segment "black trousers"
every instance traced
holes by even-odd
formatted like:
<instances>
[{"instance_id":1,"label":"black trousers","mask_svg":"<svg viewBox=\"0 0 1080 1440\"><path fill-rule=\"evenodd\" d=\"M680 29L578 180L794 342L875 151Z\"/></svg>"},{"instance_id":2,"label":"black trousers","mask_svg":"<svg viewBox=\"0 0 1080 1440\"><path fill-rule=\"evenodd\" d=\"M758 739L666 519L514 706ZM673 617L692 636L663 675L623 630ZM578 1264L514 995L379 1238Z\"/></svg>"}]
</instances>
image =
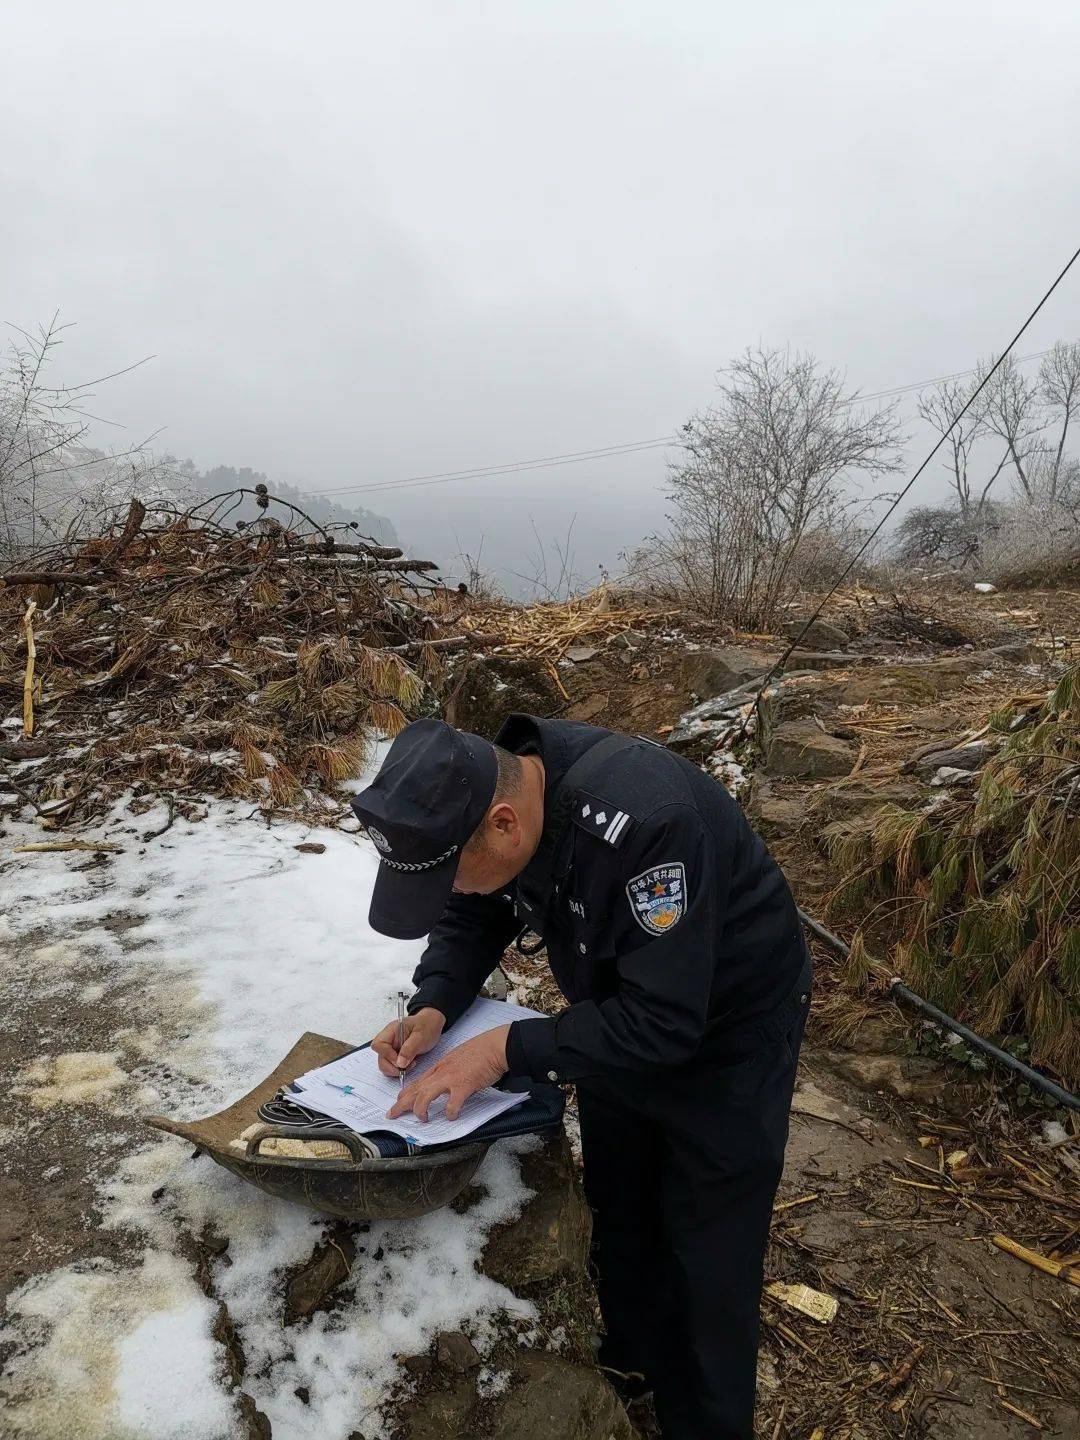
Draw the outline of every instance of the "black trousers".
<instances>
[{"instance_id":1,"label":"black trousers","mask_svg":"<svg viewBox=\"0 0 1080 1440\"><path fill-rule=\"evenodd\" d=\"M781 1175L797 1061L808 1007L804 1005L788 1031L741 1061L578 1082L586 1193L594 1214L593 1256L606 1335L599 1362L624 1373L641 1372L653 1389L664 1440L752 1440L761 1286L773 1200Z\"/></svg>"}]
</instances>

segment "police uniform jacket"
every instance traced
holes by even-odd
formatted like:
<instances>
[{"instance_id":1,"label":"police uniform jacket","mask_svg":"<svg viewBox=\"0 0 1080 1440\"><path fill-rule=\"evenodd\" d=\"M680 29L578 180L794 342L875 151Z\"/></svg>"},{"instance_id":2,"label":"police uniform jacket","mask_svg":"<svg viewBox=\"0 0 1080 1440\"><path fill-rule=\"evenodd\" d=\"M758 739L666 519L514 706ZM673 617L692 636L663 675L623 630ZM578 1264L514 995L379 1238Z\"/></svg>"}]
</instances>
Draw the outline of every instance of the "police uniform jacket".
<instances>
[{"instance_id":1,"label":"police uniform jacket","mask_svg":"<svg viewBox=\"0 0 1080 1440\"><path fill-rule=\"evenodd\" d=\"M779 868L723 787L693 764L645 739L604 742L612 733L586 724L511 715L495 739L505 749L542 758L546 776L544 828L536 854L508 889L491 895L452 895L420 959L410 1011L433 1005L445 1014L449 1028L464 1012L511 942L527 930L543 937L551 969L570 1007L556 1017L515 1022L506 1047L510 1072L540 1080L573 1080L614 1072L711 1063L751 1051L791 1022L809 987L809 961L795 903ZM587 753L599 746L594 765Z\"/></svg>"}]
</instances>

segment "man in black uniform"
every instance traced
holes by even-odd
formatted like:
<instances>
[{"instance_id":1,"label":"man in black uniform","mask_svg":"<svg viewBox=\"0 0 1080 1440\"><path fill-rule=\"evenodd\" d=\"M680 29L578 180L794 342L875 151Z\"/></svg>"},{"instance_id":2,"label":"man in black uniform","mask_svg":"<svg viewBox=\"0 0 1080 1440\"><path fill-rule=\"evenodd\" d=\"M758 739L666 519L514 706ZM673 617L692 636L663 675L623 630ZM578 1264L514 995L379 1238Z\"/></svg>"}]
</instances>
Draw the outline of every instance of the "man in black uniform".
<instances>
[{"instance_id":1,"label":"man in black uniform","mask_svg":"<svg viewBox=\"0 0 1080 1440\"><path fill-rule=\"evenodd\" d=\"M507 1073L577 1084L588 1200L594 1212L594 1252L605 1333L600 1363L654 1388L657 1412L666 1440L751 1440L763 1260L775 1191L780 1178L798 1053L809 1003L811 967L795 904L781 872L723 787L694 765L651 742L581 724L512 715L492 743L433 720L416 721L397 737L372 786L354 799L354 809L383 857L369 912L373 929L402 939L431 934L417 971L403 1045L393 1021L373 1041L385 1073L396 1075L461 1017L509 944L527 930L543 937L553 973L570 1004L558 1017L523 1020L469 1041L404 1090L393 1112L425 1117L432 1101L444 1093L452 1116L474 1091Z\"/></svg>"}]
</instances>

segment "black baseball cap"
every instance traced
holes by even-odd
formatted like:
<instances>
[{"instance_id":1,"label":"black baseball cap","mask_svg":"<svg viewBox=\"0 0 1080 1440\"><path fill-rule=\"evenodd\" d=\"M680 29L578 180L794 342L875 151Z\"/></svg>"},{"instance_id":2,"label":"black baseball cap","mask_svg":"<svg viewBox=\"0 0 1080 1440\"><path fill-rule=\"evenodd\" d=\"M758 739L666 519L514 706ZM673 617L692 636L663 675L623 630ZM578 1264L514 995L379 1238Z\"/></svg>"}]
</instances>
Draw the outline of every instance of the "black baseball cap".
<instances>
[{"instance_id":1,"label":"black baseball cap","mask_svg":"<svg viewBox=\"0 0 1080 1440\"><path fill-rule=\"evenodd\" d=\"M369 925L381 934L400 939L419 939L433 928L449 899L462 848L478 829L493 798L498 774L495 750L490 742L432 718L413 721L396 737L373 783L351 800L352 809L380 853L381 861L369 909Z\"/></svg>"}]
</instances>

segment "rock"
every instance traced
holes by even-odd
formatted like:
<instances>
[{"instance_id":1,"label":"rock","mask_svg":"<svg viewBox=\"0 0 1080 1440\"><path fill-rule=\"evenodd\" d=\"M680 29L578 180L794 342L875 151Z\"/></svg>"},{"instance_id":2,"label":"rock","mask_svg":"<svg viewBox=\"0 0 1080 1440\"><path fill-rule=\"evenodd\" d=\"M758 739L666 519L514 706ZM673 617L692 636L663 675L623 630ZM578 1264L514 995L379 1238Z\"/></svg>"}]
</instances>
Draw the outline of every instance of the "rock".
<instances>
[{"instance_id":1,"label":"rock","mask_svg":"<svg viewBox=\"0 0 1080 1440\"><path fill-rule=\"evenodd\" d=\"M241 1391L237 1393L236 1402L242 1433L244 1440L272 1440L272 1431L269 1419L257 1406L253 1398L245 1392Z\"/></svg>"},{"instance_id":2,"label":"rock","mask_svg":"<svg viewBox=\"0 0 1080 1440\"><path fill-rule=\"evenodd\" d=\"M608 642L610 647L620 649L640 649L646 642L647 638L645 633L631 629L619 632L611 636Z\"/></svg>"},{"instance_id":3,"label":"rock","mask_svg":"<svg viewBox=\"0 0 1080 1440\"><path fill-rule=\"evenodd\" d=\"M944 749L920 756L915 763L915 772L924 780L929 780L942 768L966 772L980 770L988 759L997 753L999 744L989 741L983 741L956 748Z\"/></svg>"},{"instance_id":4,"label":"rock","mask_svg":"<svg viewBox=\"0 0 1080 1440\"><path fill-rule=\"evenodd\" d=\"M873 657L853 654L848 652L820 651L797 649L792 651L785 665L784 673L789 676L800 672L815 671L836 668L849 668L873 663Z\"/></svg>"},{"instance_id":5,"label":"rock","mask_svg":"<svg viewBox=\"0 0 1080 1440\"><path fill-rule=\"evenodd\" d=\"M868 1140L873 1137L874 1128L870 1122L852 1107L821 1090L810 1081L802 1080L798 1085L791 1104L792 1113L828 1122L838 1123L854 1130Z\"/></svg>"},{"instance_id":6,"label":"rock","mask_svg":"<svg viewBox=\"0 0 1080 1440\"><path fill-rule=\"evenodd\" d=\"M807 629L803 630L804 621L793 620L786 623L782 630L786 637L793 640L798 639L800 647L813 651L825 651L842 648L851 642L849 634L839 626L819 617L811 622Z\"/></svg>"},{"instance_id":7,"label":"rock","mask_svg":"<svg viewBox=\"0 0 1080 1440\"><path fill-rule=\"evenodd\" d=\"M689 649L683 655L680 666L680 680L682 688L697 695L703 700L711 699L755 679L760 680L769 669L775 657L740 647Z\"/></svg>"},{"instance_id":8,"label":"rock","mask_svg":"<svg viewBox=\"0 0 1080 1440\"><path fill-rule=\"evenodd\" d=\"M285 1323L292 1324L309 1317L317 1310L325 1307L333 1291L349 1276L355 1256L355 1246L345 1226L334 1226L325 1244L317 1247L309 1261L293 1274L286 1287Z\"/></svg>"},{"instance_id":9,"label":"rock","mask_svg":"<svg viewBox=\"0 0 1080 1440\"><path fill-rule=\"evenodd\" d=\"M483 658L463 655L455 657L449 668L446 686L445 718L449 724L491 738L510 713L519 712L547 716L560 709L563 699L545 663L537 658L498 656Z\"/></svg>"},{"instance_id":10,"label":"rock","mask_svg":"<svg viewBox=\"0 0 1080 1440\"><path fill-rule=\"evenodd\" d=\"M246 1357L234 1323L225 1303L217 1299L217 1310L211 1326L211 1336L221 1348L227 1374L234 1387L239 1386L246 1372ZM196 1282L204 1289L201 1278L196 1274ZM212 1297L212 1290L206 1290L207 1295Z\"/></svg>"},{"instance_id":11,"label":"rock","mask_svg":"<svg viewBox=\"0 0 1080 1440\"><path fill-rule=\"evenodd\" d=\"M428 1391L405 1403L397 1417L398 1424L393 1433L401 1436L401 1440L459 1440L477 1434L477 1428L471 1421L477 1402L475 1379L468 1377L460 1380L447 1390Z\"/></svg>"},{"instance_id":12,"label":"rock","mask_svg":"<svg viewBox=\"0 0 1080 1440\"><path fill-rule=\"evenodd\" d=\"M571 1363L556 1356L534 1352L522 1352L516 1363L510 1389L498 1400L491 1423L490 1440L637 1440L637 1434L610 1383L596 1370Z\"/></svg>"},{"instance_id":13,"label":"rock","mask_svg":"<svg viewBox=\"0 0 1080 1440\"><path fill-rule=\"evenodd\" d=\"M602 715L607 708L609 701L609 696L605 693L596 693L585 697L568 707L564 713L564 718L584 722L594 722Z\"/></svg>"},{"instance_id":14,"label":"rock","mask_svg":"<svg viewBox=\"0 0 1080 1440\"><path fill-rule=\"evenodd\" d=\"M516 1291L560 1275L580 1276L585 1270L591 1232L591 1216L583 1194L565 1133L561 1130L538 1150L527 1152L522 1158L523 1182L536 1192L516 1219L492 1228L479 1266L485 1275Z\"/></svg>"},{"instance_id":15,"label":"rock","mask_svg":"<svg viewBox=\"0 0 1080 1440\"><path fill-rule=\"evenodd\" d=\"M700 760L716 746L728 730L739 722L742 710L754 697L754 686L738 688L700 703L682 715L667 738L666 745L691 759Z\"/></svg>"},{"instance_id":16,"label":"rock","mask_svg":"<svg viewBox=\"0 0 1080 1440\"><path fill-rule=\"evenodd\" d=\"M639 1440L613 1389L599 1371L571 1363L556 1356L523 1350L514 1360L509 1389L493 1401L484 1401L481 1409L472 1375L461 1378L445 1389L428 1390L405 1403L398 1415L394 1433L403 1440L462 1440L482 1434L490 1440Z\"/></svg>"},{"instance_id":17,"label":"rock","mask_svg":"<svg viewBox=\"0 0 1080 1440\"><path fill-rule=\"evenodd\" d=\"M849 818L856 815L871 814L887 804L906 808L916 803L920 793L919 786L914 783L895 782L878 785L856 778L851 778L822 790L812 806L815 819L826 821Z\"/></svg>"},{"instance_id":18,"label":"rock","mask_svg":"<svg viewBox=\"0 0 1080 1440\"><path fill-rule=\"evenodd\" d=\"M489 998L506 1001L509 991L509 984L507 976L500 966L493 971L484 984L482 993Z\"/></svg>"},{"instance_id":19,"label":"rock","mask_svg":"<svg viewBox=\"0 0 1080 1440\"><path fill-rule=\"evenodd\" d=\"M931 786L937 787L975 784L977 777L976 773L954 766L941 766L934 773L930 781Z\"/></svg>"},{"instance_id":20,"label":"rock","mask_svg":"<svg viewBox=\"0 0 1080 1440\"><path fill-rule=\"evenodd\" d=\"M470 1182L454 1199L449 1202L449 1208L459 1214L466 1214L486 1197L489 1192L486 1186Z\"/></svg>"},{"instance_id":21,"label":"rock","mask_svg":"<svg viewBox=\"0 0 1080 1440\"><path fill-rule=\"evenodd\" d=\"M323 854L326 850L326 844L319 842L302 842L294 845L293 847L297 852L308 854Z\"/></svg>"},{"instance_id":22,"label":"rock","mask_svg":"<svg viewBox=\"0 0 1080 1440\"><path fill-rule=\"evenodd\" d=\"M1033 644L1021 642L1015 642L992 647L989 653L997 658L1006 662L1024 665L1045 663L1046 658L1045 652L1039 647Z\"/></svg>"},{"instance_id":23,"label":"rock","mask_svg":"<svg viewBox=\"0 0 1080 1440\"><path fill-rule=\"evenodd\" d=\"M770 774L797 778L812 779L849 774L856 759L856 751L851 743L825 733L810 721L783 722L773 730L769 743L765 768Z\"/></svg>"},{"instance_id":24,"label":"rock","mask_svg":"<svg viewBox=\"0 0 1080 1440\"><path fill-rule=\"evenodd\" d=\"M590 646L574 646L568 648L564 657L574 663L586 663L594 659L599 652L598 648Z\"/></svg>"},{"instance_id":25,"label":"rock","mask_svg":"<svg viewBox=\"0 0 1080 1440\"><path fill-rule=\"evenodd\" d=\"M914 705L930 702L957 689L967 677L984 667L976 656L955 656L917 664L879 667L852 677L844 683L836 698L840 703L855 706L870 702Z\"/></svg>"},{"instance_id":26,"label":"rock","mask_svg":"<svg viewBox=\"0 0 1080 1440\"><path fill-rule=\"evenodd\" d=\"M756 778L747 804L748 814L755 827L766 840L791 833L802 825L807 817L807 808L804 799L784 797L775 793L767 780Z\"/></svg>"},{"instance_id":27,"label":"rock","mask_svg":"<svg viewBox=\"0 0 1080 1440\"><path fill-rule=\"evenodd\" d=\"M835 1051L819 1052L819 1059L834 1073L867 1091L889 1093L900 1099L942 1105L949 1113L963 1113L972 1101L974 1087L956 1084L936 1061L928 1058L875 1054L857 1054Z\"/></svg>"},{"instance_id":28,"label":"rock","mask_svg":"<svg viewBox=\"0 0 1080 1440\"><path fill-rule=\"evenodd\" d=\"M481 1356L471 1341L463 1332L440 1332L435 1343L435 1360L441 1368L463 1374L478 1368L481 1363Z\"/></svg>"}]
</instances>

